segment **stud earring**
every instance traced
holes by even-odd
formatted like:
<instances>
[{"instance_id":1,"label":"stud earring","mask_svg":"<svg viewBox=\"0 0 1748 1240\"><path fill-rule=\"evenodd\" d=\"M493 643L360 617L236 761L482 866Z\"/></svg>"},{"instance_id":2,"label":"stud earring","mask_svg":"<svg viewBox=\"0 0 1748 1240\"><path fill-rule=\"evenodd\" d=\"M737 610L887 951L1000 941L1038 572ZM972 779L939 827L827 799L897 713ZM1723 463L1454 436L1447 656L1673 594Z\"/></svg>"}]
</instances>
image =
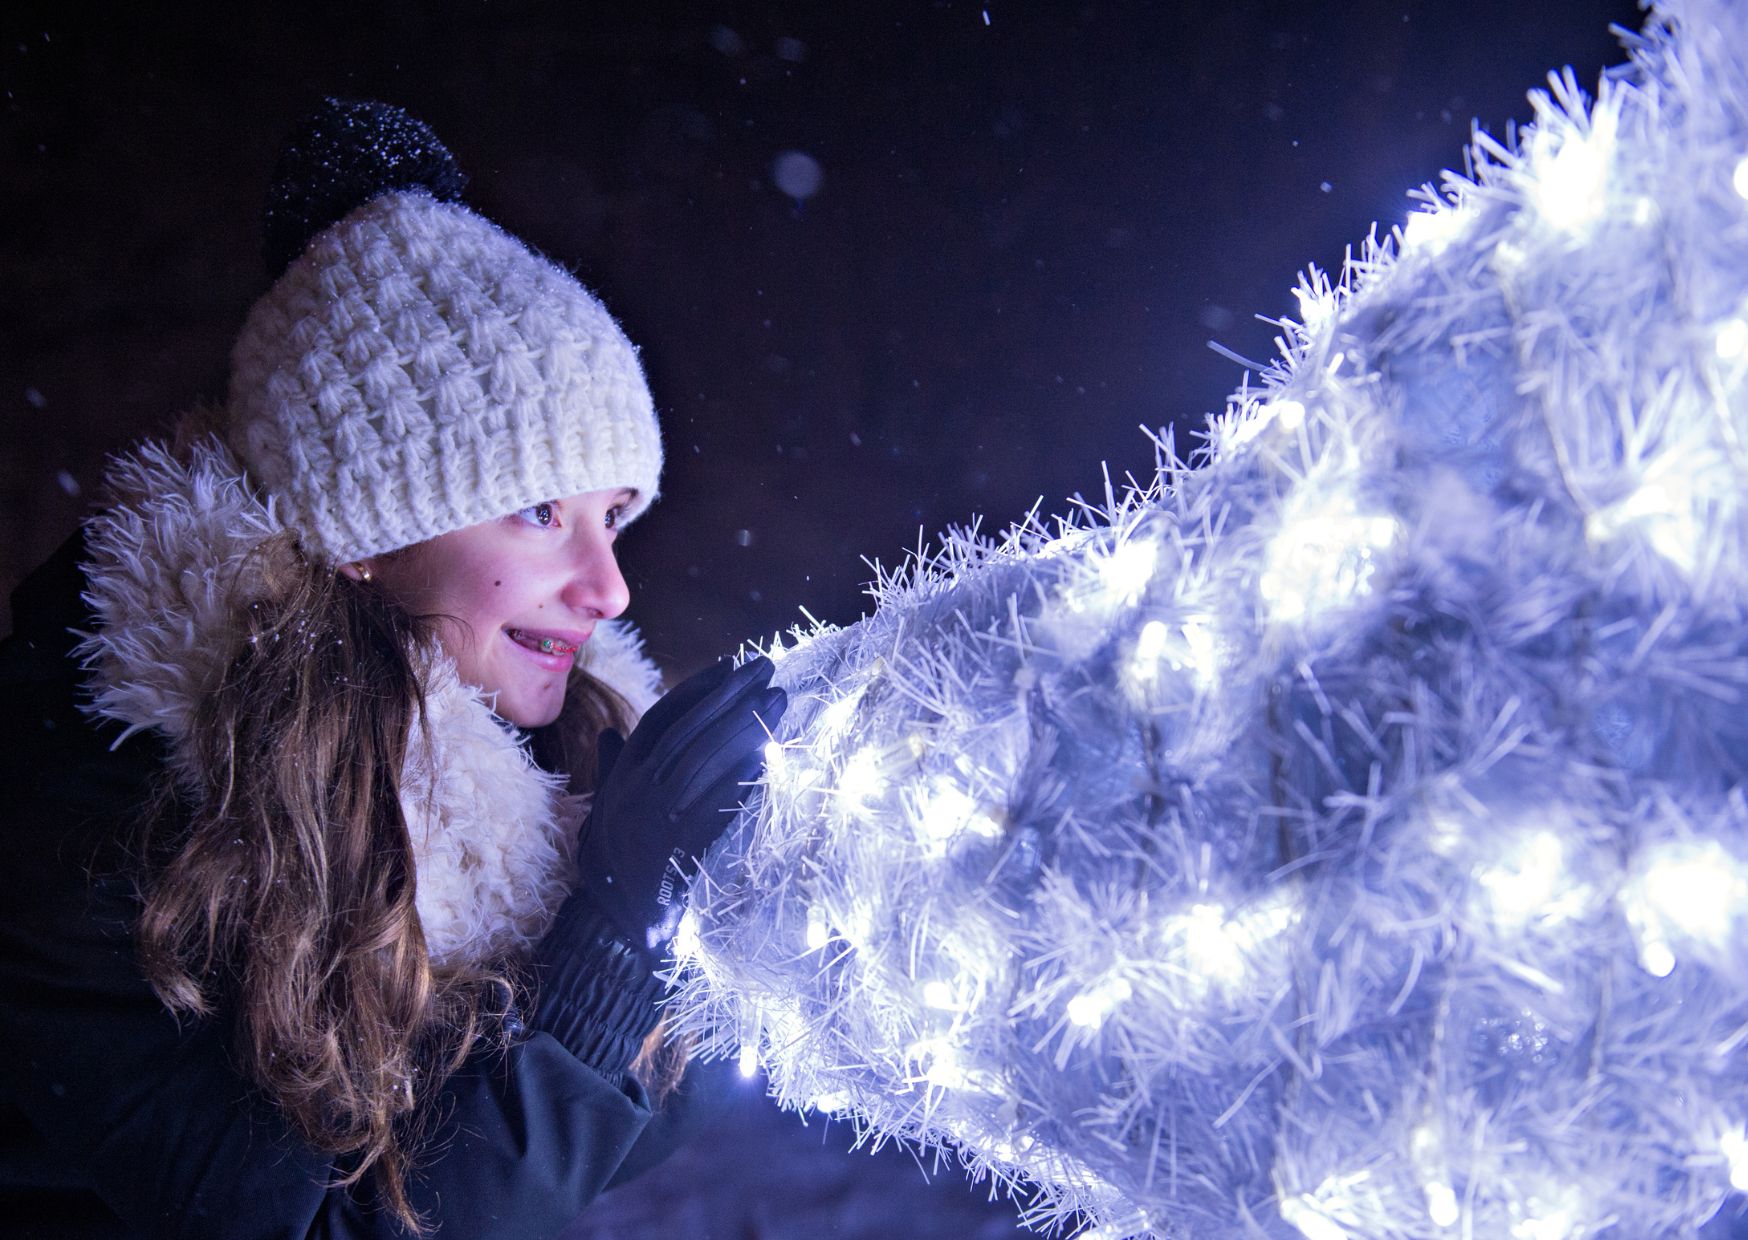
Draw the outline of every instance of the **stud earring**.
<instances>
[{"instance_id":1,"label":"stud earring","mask_svg":"<svg viewBox=\"0 0 1748 1240\"><path fill-rule=\"evenodd\" d=\"M361 581L368 583L373 580L373 575L369 566L363 563L356 564Z\"/></svg>"}]
</instances>

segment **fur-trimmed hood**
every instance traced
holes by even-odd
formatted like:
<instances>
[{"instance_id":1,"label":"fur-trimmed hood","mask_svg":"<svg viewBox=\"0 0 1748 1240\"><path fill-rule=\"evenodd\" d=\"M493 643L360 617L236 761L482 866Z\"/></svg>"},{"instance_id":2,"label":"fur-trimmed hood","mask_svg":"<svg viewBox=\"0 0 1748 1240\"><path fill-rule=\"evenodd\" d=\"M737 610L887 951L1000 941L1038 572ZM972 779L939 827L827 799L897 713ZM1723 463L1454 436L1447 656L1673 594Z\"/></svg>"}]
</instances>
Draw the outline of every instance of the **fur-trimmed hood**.
<instances>
[{"instance_id":1,"label":"fur-trimmed hood","mask_svg":"<svg viewBox=\"0 0 1748 1240\"><path fill-rule=\"evenodd\" d=\"M136 729L153 728L168 738L173 764L192 764L191 729L197 705L218 684L244 637L239 610L262 586L264 569L255 551L285 529L271 502L258 496L227 446L208 435L180 452L153 441L114 461L106 479L113 504L89 523L88 600L99 623L78 649L91 674L92 711ZM538 769L514 730L496 716L478 691L461 683L453 663L439 654L426 670L426 725L410 735L401 795L417 862L417 906L433 961L478 961L537 940L572 884L571 851L583 804L565 794L561 777ZM603 621L579 655L579 664L642 713L659 693L659 677L630 625Z\"/></svg>"}]
</instances>

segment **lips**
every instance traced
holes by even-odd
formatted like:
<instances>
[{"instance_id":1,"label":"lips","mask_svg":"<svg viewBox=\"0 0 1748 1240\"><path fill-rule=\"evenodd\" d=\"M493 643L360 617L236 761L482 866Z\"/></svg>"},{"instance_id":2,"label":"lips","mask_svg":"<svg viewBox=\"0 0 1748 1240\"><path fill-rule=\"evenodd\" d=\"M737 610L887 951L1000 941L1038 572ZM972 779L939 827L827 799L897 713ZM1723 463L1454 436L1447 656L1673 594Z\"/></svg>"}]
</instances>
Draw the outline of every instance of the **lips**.
<instances>
[{"instance_id":1,"label":"lips","mask_svg":"<svg viewBox=\"0 0 1748 1240\"><path fill-rule=\"evenodd\" d=\"M558 659L572 659L588 637L587 633L530 630L507 627L506 632L512 641L526 650Z\"/></svg>"}]
</instances>

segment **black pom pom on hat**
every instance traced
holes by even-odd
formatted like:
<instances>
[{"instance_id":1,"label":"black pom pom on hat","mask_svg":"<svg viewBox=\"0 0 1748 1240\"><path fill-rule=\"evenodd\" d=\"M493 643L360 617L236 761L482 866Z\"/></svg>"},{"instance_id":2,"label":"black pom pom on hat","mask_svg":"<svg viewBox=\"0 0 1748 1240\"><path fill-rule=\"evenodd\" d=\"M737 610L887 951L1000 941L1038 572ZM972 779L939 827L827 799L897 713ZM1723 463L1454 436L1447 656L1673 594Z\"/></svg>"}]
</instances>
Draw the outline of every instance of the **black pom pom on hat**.
<instances>
[{"instance_id":1,"label":"black pom pom on hat","mask_svg":"<svg viewBox=\"0 0 1748 1240\"><path fill-rule=\"evenodd\" d=\"M398 107L374 101L349 101L329 98L300 121L279 156L265 206L263 255L270 275L276 279L297 259L315 236L362 205L385 193L421 189L440 201L459 201L466 181L453 156L428 125Z\"/></svg>"}]
</instances>

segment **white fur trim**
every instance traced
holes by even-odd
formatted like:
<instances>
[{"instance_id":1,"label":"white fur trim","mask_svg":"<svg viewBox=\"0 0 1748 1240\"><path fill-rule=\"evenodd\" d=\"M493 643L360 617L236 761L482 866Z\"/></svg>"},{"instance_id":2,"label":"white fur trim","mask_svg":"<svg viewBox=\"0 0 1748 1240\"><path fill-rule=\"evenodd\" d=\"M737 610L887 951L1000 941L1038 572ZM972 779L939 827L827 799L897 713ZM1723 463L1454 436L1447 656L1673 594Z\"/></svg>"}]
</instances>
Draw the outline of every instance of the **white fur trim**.
<instances>
[{"instance_id":1,"label":"white fur trim","mask_svg":"<svg viewBox=\"0 0 1748 1240\"><path fill-rule=\"evenodd\" d=\"M563 797L563 778L537 769L508 727L487 709L477 692L459 681L453 663L444 658L427 671L425 727L415 725L403 772L402 801L418 866L416 902L433 961L476 960L538 940L574 881L570 853L580 818L574 799Z\"/></svg>"},{"instance_id":2,"label":"white fur trim","mask_svg":"<svg viewBox=\"0 0 1748 1240\"><path fill-rule=\"evenodd\" d=\"M195 708L219 681L243 638L236 611L260 585L260 568L251 552L284 528L271 504L255 496L234 456L215 438L205 438L178 460L163 444L149 443L114 462L106 479L115 502L89 525L88 600L100 622L78 651L91 672L94 712L136 729L155 728L171 741L172 762L186 774L194 759L187 747ZM440 656L426 669L426 726L414 728L403 773L402 797L417 863L417 904L433 961L479 961L538 939L573 881L570 854L582 804L562 794L562 779L536 768L514 731L496 716L477 690L461 683L452 662ZM578 662L641 712L655 698L659 679L631 625L600 624Z\"/></svg>"},{"instance_id":3,"label":"white fur trim","mask_svg":"<svg viewBox=\"0 0 1748 1240\"><path fill-rule=\"evenodd\" d=\"M256 500L226 450L210 440L194 448L186 465L177 462L163 445L151 442L113 462L105 483L121 501L89 524L88 602L99 619L98 632L87 636L77 652L94 673L95 711L136 729L153 727L176 739L188 735L196 705L217 686L240 638L232 614L236 598L247 596L256 582L248 552L280 529L271 505Z\"/></svg>"}]
</instances>

